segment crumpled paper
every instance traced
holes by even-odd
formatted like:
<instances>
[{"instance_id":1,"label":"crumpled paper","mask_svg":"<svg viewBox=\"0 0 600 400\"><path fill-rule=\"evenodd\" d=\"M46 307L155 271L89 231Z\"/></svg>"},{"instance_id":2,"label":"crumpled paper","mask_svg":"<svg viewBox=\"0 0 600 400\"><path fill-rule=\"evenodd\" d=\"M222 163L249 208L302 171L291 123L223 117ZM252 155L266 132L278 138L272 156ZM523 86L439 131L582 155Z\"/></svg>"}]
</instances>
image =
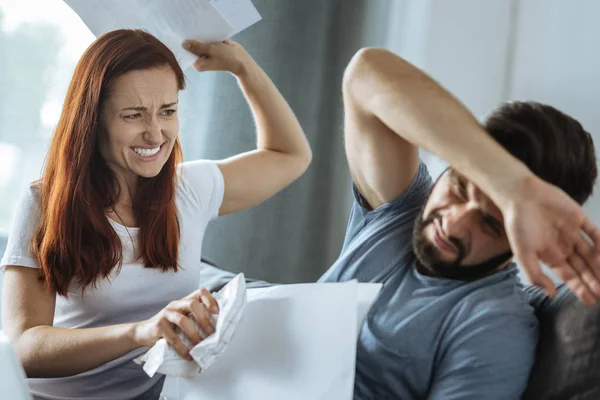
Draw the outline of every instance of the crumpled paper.
<instances>
[{"instance_id":1,"label":"crumpled paper","mask_svg":"<svg viewBox=\"0 0 600 400\"><path fill-rule=\"evenodd\" d=\"M246 287L244 273L236 276L214 296L219 306L219 316L213 316L215 324L215 332L207 337L194 319L193 321L201 336L206 338L190 350L190 354L194 361L189 361L179 356L164 338L160 339L149 351L134 360L138 364L143 364L144 371L151 377L157 372L165 375L191 378L199 375L213 364L227 347L244 312L246 301ZM180 340L189 348L191 343L180 330L177 331Z\"/></svg>"}]
</instances>

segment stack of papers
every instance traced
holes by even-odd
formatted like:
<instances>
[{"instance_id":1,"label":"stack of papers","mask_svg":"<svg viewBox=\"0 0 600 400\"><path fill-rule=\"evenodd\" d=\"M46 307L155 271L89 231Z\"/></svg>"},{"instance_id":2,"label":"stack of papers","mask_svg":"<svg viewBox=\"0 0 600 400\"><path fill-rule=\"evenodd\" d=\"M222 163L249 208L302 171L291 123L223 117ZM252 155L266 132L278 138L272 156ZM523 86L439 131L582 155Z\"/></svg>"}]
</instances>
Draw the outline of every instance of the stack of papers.
<instances>
[{"instance_id":1,"label":"stack of papers","mask_svg":"<svg viewBox=\"0 0 600 400\"><path fill-rule=\"evenodd\" d=\"M197 57L182 49L181 44L184 40L189 39L207 43L218 42L229 38L259 21L261 17L250 0L126 0L64 0L75 11L96 37L110 31L118 29L144 29L155 36L169 47L173 52L184 70L193 64Z\"/></svg>"}]
</instances>

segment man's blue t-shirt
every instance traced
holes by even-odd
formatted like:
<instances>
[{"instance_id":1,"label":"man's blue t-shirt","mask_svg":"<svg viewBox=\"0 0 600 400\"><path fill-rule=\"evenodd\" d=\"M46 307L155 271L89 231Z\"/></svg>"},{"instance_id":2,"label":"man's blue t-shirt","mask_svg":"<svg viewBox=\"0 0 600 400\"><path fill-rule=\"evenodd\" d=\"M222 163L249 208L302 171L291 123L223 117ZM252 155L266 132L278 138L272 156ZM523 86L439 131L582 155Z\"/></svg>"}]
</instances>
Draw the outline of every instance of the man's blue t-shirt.
<instances>
[{"instance_id":1,"label":"man's blue t-shirt","mask_svg":"<svg viewBox=\"0 0 600 400\"><path fill-rule=\"evenodd\" d=\"M359 334L355 386L355 399L473 399L500 400L519 399L525 388L533 362L537 337L537 322L533 309L527 302L517 277L517 269L514 264L485 278L468 282L425 276L416 271L412 243L413 225L432 187L432 180L425 165L421 163L417 174L410 186L399 198L370 212L355 188L356 201L352 209L342 252L339 258L319 281L324 282L337 282L355 279L361 282L380 282L383 287L368 314Z\"/></svg>"}]
</instances>

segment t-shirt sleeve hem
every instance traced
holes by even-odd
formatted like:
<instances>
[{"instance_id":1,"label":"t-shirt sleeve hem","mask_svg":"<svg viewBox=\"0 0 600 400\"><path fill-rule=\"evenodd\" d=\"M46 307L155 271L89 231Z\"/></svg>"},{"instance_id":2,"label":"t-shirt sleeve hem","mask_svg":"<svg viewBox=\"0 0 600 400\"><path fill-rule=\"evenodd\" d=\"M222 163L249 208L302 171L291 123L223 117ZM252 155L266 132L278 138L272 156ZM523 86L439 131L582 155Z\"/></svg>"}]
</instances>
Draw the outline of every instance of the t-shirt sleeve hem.
<instances>
[{"instance_id":1,"label":"t-shirt sleeve hem","mask_svg":"<svg viewBox=\"0 0 600 400\"><path fill-rule=\"evenodd\" d=\"M4 272L6 266L21 266L23 267L39 269L39 266L36 260L30 257L20 256L8 256L10 257L5 257L1 260L0 265L0 272Z\"/></svg>"}]
</instances>

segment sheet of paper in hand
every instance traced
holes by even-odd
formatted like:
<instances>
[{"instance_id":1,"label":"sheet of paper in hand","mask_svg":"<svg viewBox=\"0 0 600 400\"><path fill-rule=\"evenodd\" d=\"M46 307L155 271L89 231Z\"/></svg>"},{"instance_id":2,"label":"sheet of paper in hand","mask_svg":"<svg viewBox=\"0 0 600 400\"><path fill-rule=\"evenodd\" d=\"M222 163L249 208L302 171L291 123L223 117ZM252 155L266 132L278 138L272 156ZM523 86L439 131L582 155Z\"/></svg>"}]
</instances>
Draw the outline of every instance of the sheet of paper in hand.
<instances>
[{"instance_id":1,"label":"sheet of paper in hand","mask_svg":"<svg viewBox=\"0 0 600 400\"><path fill-rule=\"evenodd\" d=\"M285 285L247 290L247 304L230 344L209 369L194 378L167 376L161 396L162 400L266 400L275 399L298 400L350 400L353 395L356 349L358 330L381 286L376 284L359 284L355 281L341 283Z\"/></svg>"},{"instance_id":2,"label":"sheet of paper in hand","mask_svg":"<svg viewBox=\"0 0 600 400\"><path fill-rule=\"evenodd\" d=\"M181 44L186 38L208 43L224 40L258 22L261 18L250 0L126 0L64 0L79 16L96 37L113 30L126 28L133 29L143 29L151 33L168 46L173 52L184 70L193 64L196 57L181 48Z\"/></svg>"},{"instance_id":3,"label":"sheet of paper in hand","mask_svg":"<svg viewBox=\"0 0 600 400\"><path fill-rule=\"evenodd\" d=\"M233 31L229 35L233 36L252 25L261 20L261 16L260 15L250 0L209 0L210 3L232 27Z\"/></svg>"}]
</instances>

